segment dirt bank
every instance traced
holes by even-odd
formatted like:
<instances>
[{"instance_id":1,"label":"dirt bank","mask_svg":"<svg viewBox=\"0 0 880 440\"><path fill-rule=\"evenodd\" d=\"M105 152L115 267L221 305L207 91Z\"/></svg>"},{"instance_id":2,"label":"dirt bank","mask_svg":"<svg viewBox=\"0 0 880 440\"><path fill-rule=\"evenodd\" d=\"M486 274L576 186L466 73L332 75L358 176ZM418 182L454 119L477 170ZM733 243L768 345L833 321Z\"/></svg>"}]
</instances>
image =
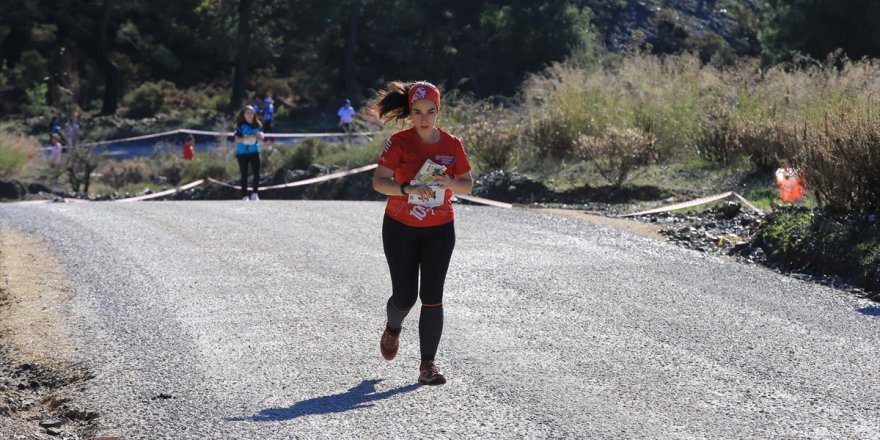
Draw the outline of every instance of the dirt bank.
<instances>
[{"instance_id":1,"label":"dirt bank","mask_svg":"<svg viewBox=\"0 0 880 440\"><path fill-rule=\"evenodd\" d=\"M70 307L70 287L63 266L38 238L3 227L0 231L0 432L12 438L88 438L96 414L82 408L75 403L74 394L91 375L76 358L77 348L82 346L83 340L71 320Z\"/></svg>"},{"instance_id":2,"label":"dirt bank","mask_svg":"<svg viewBox=\"0 0 880 440\"><path fill-rule=\"evenodd\" d=\"M602 226L616 229L636 235L662 241L667 239L659 232L661 227L656 224L646 223L628 219L609 217L602 215L587 213L583 211L572 210L553 208L535 208L535 210L549 214L582 220Z\"/></svg>"}]
</instances>

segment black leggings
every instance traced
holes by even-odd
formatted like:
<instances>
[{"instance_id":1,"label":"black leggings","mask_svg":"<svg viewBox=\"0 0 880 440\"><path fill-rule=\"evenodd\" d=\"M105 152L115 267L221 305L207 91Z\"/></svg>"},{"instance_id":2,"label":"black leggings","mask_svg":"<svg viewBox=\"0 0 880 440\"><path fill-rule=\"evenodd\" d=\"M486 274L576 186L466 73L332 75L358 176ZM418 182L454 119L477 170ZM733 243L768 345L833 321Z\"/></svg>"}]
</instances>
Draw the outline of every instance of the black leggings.
<instances>
[{"instance_id":1,"label":"black leggings","mask_svg":"<svg viewBox=\"0 0 880 440\"><path fill-rule=\"evenodd\" d=\"M253 174L253 192L257 194L258 190L260 177L260 153L251 153L249 154L236 156L238 161L241 175L242 196L248 196L247 186L249 164Z\"/></svg>"},{"instance_id":2,"label":"black leggings","mask_svg":"<svg viewBox=\"0 0 880 440\"><path fill-rule=\"evenodd\" d=\"M411 227L397 221L385 214L382 230L383 244L392 280L392 295L387 306L389 318L388 325L394 330L399 330L403 319L416 302L417 298L421 298L422 308L419 326L420 343L422 359L433 360L438 347L443 325L442 301L445 279L455 242L455 232L453 223L430 227Z\"/></svg>"}]
</instances>

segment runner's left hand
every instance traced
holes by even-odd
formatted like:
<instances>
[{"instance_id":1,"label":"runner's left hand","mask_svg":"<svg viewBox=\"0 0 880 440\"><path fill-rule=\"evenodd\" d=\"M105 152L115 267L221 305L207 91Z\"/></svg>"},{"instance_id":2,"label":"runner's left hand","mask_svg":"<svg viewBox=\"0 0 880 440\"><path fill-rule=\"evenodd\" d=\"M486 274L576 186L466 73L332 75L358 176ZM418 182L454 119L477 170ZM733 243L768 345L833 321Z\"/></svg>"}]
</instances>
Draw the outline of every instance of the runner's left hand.
<instances>
[{"instance_id":1,"label":"runner's left hand","mask_svg":"<svg viewBox=\"0 0 880 440\"><path fill-rule=\"evenodd\" d=\"M444 174L434 174L433 176L435 179L436 186L447 189L451 189L451 186L454 182L454 180Z\"/></svg>"}]
</instances>

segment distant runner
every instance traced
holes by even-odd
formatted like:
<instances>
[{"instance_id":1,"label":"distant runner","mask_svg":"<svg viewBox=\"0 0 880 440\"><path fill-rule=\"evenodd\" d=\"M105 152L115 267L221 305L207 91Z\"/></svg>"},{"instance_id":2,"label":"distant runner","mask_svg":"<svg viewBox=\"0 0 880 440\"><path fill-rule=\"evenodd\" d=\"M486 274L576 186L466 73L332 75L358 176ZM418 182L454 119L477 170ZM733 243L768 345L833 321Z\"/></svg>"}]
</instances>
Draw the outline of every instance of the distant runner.
<instances>
[{"instance_id":1,"label":"distant runner","mask_svg":"<svg viewBox=\"0 0 880 440\"><path fill-rule=\"evenodd\" d=\"M253 106L248 105L237 113L235 120L235 130L234 137L236 144L236 156L241 174L241 182L242 200L259 201L258 191L260 176L260 142L263 138L262 125ZM248 172L249 166L253 174L253 191L248 196Z\"/></svg>"}]
</instances>

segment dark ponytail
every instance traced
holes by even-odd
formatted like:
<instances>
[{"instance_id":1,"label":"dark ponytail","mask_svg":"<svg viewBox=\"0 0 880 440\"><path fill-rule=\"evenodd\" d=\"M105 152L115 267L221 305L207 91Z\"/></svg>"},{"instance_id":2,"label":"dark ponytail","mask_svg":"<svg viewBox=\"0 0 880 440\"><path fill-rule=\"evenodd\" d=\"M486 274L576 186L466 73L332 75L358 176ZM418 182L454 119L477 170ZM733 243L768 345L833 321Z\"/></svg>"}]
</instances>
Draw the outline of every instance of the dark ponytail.
<instances>
[{"instance_id":1,"label":"dark ponytail","mask_svg":"<svg viewBox=\"0 0 880 440\"><path fill-rule=\"evenodd\" d=\"M405 83L398 81L392 81L387 84L384 89L378 92L378 97L373 106L376 111L382 120L386 123L403 120L410 116L410 112L408 100L408 92L414 83Z\"/></svg>"}]
</instances>

